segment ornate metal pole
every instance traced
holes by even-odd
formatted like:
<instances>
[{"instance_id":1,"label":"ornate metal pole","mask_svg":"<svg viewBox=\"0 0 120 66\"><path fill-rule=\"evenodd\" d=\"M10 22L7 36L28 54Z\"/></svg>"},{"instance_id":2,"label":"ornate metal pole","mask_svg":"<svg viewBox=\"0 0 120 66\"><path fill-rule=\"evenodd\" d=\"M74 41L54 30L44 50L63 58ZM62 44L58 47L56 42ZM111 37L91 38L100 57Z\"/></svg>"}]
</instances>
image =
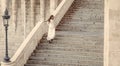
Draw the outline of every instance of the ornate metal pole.
<instances>
[{"instance_id":1,"label":"ornate metal pole","mask_svg":"<svg viewBox=\"0 0 120 66\"><path fill-rule=\"evenodd\" d=\"M9 24L8 26L8 21L10 18L10 16L8 12L8 11L7 7L6 9L3 16L2 15L3 19L3 23L5 27L5 37L6 35L5 40L5 44L6 42L5 47L6 51L5 49L5 54L4 61L6 62L10 62L10 59L8 55L8 28ZM8 3L7 4L8 6Z\"/></svg>"}]
</instances>

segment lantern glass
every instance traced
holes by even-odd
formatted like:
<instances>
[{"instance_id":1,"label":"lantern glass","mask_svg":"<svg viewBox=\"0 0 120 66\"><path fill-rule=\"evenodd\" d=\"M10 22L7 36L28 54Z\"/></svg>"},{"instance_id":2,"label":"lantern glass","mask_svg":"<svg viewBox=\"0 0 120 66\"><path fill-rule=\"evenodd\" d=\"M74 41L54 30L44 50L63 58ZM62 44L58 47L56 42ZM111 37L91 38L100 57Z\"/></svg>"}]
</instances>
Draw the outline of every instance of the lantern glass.
<instances>
[{"instance_id":1,"label":"lantern glass","mask_svg":"<svg viewBox=\"0 0 120 66\"><path fill-rule=\"evenodd\" d=\"M4 15L2 16L3 18L3 22L4 26L8 26L8 20L10 17L9 13L8 15L8 10L6 8Z\"/></svg>"},{"instance_id":2,"label":"lantern glass","mask_svg":"<svg viewBox=\"0 0 120 66\"><path fill-rule=\"evenodd\" d=\"M5 27L6 26L8 25L8 19L3 19L3 23Z\"/></svg>"}]
</instances>

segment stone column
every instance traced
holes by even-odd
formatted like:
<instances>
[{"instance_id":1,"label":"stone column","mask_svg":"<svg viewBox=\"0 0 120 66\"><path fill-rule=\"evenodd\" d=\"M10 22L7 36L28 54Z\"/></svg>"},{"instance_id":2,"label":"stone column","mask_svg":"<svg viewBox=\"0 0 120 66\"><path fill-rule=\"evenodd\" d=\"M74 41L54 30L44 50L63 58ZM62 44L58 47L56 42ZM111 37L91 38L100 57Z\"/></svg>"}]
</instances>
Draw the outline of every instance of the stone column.
<instances>
[{"instance_id":1,"label":"stone column","mask_svg":"<svg viewBox=\"0 0 120 66\"><path fill-rule=\"evenodd\" d=\"M0 2L1 6L1 10L3 11L1 11L3 16L4 14L4 12L7 6L7 0L1 0L1 4Z\"/></svg>"},{"instance_id":2,"label":"stone column","mask_svg":"<svg viewBox=\"0 0 120 66\"><path fill-rule=\"evenodd\" d=\"M34 4L35 0L31 0L31 19L32 29L35 25L34 24Z\"/></svg>"},{"instance_id":3,"label":"stone column","mask_svg":"<svg viewBox=\"0 0 120 66\"><path fill-rule=\"evenodd\" d=\"M56 2L56 9L59 3L59 0L55 0Z\"/></svg>"},{"instance_id":4,"label":"stone column","mask_svg":"<svg viewBox=\"0 0 120 66\"><path fill-rule=\"evenodd\" d=\"M56 8L57 6L57 0L50 0L50 13L51 15Z\"/></svg>"},{"instance_id":5,"label":"stone column","mask_svg":"<svg viewBox=\"0 0 120 66\"><path fill-rule=\"evenodd\" d=\"M16 20L16 0L12 0L12 14L11 18L12 16L12 21L14 25L15 28L16 22L15 24ZM16 28L15 29L16 31Z\"/></svg>"},{"instance_id":6,"label":"stone column","mask_svg":"<svg viewBox=\"0 0 120 66\"><path fill-rule=\"evenodd\" d=\"M109 2L109 66L120 66L120 0L108 0Z\"/></svg>"},{"instance_id":7,"label":"stone column","mask_svg":"<svg viewBox=\"0 0 120 66\"><path fill-rule=\"evenodd\" d=\"M105 2L105 6L108 6L104 8L106 9L105 13L105 18L106 16L105 21L105 33L104 37L105 35L105 40L103 41L105 41L104 45L105 43L104 49L107 51L103 52L107 55L104 56L105 60L104 58L105 65L103 66L120 66L120 3L119 5L120 0L105 0L106 4Z\"/></svg>"},{"instance_id":8,"label":"stone column","mask_svg":"<svg viewBox=\"0 0 120 66\"><path fill-rule=\"evenodd\" d=\"M105 5L104 8L105 8L104 11L104 20L105 18L104 23L104 66L109 66L109 4L108 0L104 0Z\"/></svg>"},{"instance_id":9,"label":"stone column","mask_svg":"<svg viewBox=\"0 0 120 66\"><path fill-rule=\"evenodd\" d=\"M40 0L40 22L43 22L45 19L45 0Z\"/></svg>"},{"instance_id":10,"label":"stone column","mask_svg":"<svg viewBox=\"0 0 120 66\"><path fill-rule=\"evenodd\" d=\"M21 0L21 5L22 17L21 16L24 27L24 40L26 36L26 9L25 5L26 7L25 0Z\"/></svg>"}]
</instances>

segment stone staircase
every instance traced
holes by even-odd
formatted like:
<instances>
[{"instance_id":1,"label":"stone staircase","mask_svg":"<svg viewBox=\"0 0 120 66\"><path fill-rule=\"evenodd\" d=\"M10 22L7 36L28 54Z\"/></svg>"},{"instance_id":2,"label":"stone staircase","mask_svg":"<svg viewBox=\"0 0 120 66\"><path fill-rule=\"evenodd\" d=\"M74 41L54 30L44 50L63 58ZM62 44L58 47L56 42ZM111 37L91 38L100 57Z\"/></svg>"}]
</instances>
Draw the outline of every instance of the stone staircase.
<instances>
[{"instance_id":1,"label":"stone staircase","mask_svg":"<svg viewBox=\"0 0 120 66\"><path fill-rule=\"evenodd\" d=\"M25 66L103 66L103 45L104 21L104 16L103 18L104 12L104 5L103 0L75 0L74 2L68 11L65 15L56 29L56 36L53 42L50 44L46 41L46 37L43 37L43 38L38 45L34 51L29 58Z\"/></svg>"}]
</instances>

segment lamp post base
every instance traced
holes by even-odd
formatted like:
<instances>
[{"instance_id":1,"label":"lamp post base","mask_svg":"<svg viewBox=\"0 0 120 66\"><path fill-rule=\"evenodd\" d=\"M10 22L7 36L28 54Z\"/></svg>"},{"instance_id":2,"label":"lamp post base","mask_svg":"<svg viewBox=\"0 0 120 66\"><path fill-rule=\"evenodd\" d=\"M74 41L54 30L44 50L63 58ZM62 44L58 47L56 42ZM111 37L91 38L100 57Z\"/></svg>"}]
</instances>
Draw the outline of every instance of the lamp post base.
<instances>
[{"instance_id":1,"label":"lamp post base","mask_svg":"<svg viewBox=\"0 0 120 66\"><path fill-rule=\"evenodd\" d=\"M4 60L4 62L10 62L10 58L9 57L5 57Z\"/></svg>"}]
</instances>

